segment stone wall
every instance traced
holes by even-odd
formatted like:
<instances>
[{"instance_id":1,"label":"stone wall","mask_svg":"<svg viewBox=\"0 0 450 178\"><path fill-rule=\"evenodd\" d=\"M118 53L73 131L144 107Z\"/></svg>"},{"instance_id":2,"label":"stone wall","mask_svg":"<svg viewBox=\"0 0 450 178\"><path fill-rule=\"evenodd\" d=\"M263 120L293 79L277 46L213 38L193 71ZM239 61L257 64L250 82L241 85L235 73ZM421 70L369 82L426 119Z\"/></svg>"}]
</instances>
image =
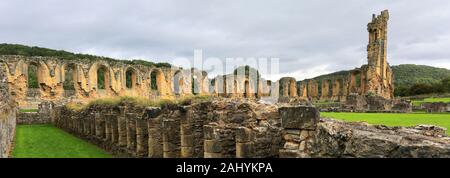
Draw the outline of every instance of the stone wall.
<instances>
[{"instance_id":1,"label":"stone wall","mask_svg":"<svg viewBox=\"0 0 450 178\"><path fill-rule=\"evenodd\" d=\"M386 99L380 96L369 96L353 94L347 97L345 104L341 105L341 111L359 112L399 112L401 113L412 112L412 105L410 101L399 99Z\"/></svg>"},{"instance_id":2,"label":"stone wall","mask_svg":"<svg viewBox=\"0 0 450 178\"><path fill-rule=\"evenodd\" d=\"M73 111L65 107L56 107L55 125L96 144L120 157L182 158L230 158L297 157L450 157L450 138L446 136L445 129L433 126L397 127L390 127L360 123L350 123L321 118L318 109L310 106L292 106L288 104L278 105L220 99L211 101L191 102L180 104L166 104L160 107L148 107L136 106L130 103L121 103L115 106L101 105L94 105L79 111Z\"/></svg>"},{"instance_id":3,"label":"stone wall","mask_svg":"<svg viewBox=\"0 0 450 178\"><path fill-rule=\"evenodd\" d=\"M305 107L286 107L280 109L280 113L282 121L282 125L285 129L283 134L283 138L286 142L284 146L280 151L280 157L297 157L301 158L308 157L364 157L376 158L397 157L399 158L436 157L450 158L450 137L447 136L444 128L426 125L422 125L411 127L390 127L379 125L371 125L361 122L354 122L352 123L327 119L320 119L318 111L313 108Z\"/></svg>"},{"instance_id":4,"label":"stone wall","mask_svg":"<svg viewBox=\"0 0 450 178\"><path fill-rule=\"evenodd\" d=\"M13 141L15 136L16 120L16 114L15 103L11 100L8 89L7 76L6 77L4 66L0 65L0 158L8 157L10 153Z\"/></svg>"},{"instance_id":5,"label":"stone wall","mask_svg":"<svg viewBox=\"0 0 450 178\"><path fill-rule=\"evenodd\" d=\"M237 157L278 157L278 149L282 147L281 130L277 108L277 106L259 103L217 100L215 101L181 104L168 104L161 107L139 107L125 103L115 106L106 106L94 105L80 111L73 111L63 106L56 107L55 112L57 116L54 122L56 126L96 144L120 157L137 157L168 158L201 157L214 158Z\"/></svg>"},{"instance_id":6,"label":"stone wall","mask_svg":"<svg viewBox=\"0 0 450 178\"><path fill-rule=\"evenodd\" d=\"M38 105L38 111L36 112L17 112L16 117L17 115L17 124L48 124L52 122L53 114L53 110L54 104L51 102L43 102Z\"/></svg>"},{"instance_id":7,"label":"stone wall","mask_svg":"<svg viewBox=\"0 0 450 178\"><path fill-rule=\"evenodd\" d=\"M438 102L434 102L432 103L425 103L420 106L423 108L428 112L431 113L439 113L450 112L450 103Z\"/></svg>"}]
</instances>

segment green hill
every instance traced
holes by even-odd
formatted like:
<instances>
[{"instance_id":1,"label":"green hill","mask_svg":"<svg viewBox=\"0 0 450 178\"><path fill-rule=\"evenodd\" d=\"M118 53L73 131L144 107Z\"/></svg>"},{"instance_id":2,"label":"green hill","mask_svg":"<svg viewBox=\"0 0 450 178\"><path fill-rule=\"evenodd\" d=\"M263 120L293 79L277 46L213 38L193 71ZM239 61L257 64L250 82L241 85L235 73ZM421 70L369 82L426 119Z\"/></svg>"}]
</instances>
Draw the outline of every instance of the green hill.
<instances>
[{"instance_id":1,"label":"green hill","mask_svg":"<svg viewBox=\"0 0 450 178\"><path fill-rule=\"evenodd\" d=\"M138 64L146 66L167 67L171 67L171 65L167 63L155 63L144 60L139 59L131 60L120 60L107 57L97 56L86 54L78 54L61 50L57 50L32 46L34 47L16 44L10 44L2 43L0 46L0 55L11 55L32 56L55 57L62 59L71 60L79 59L86 60L94 60L99 59L113 61L121 61L125 63L132 64Z\"/></svg>"},{"instance_id":2,"label":"green hill","mask_svg":"<svg viewBox=\"0 0 450 178\"><path fill-rule=\"evenodd\" d=\"M424 65L404 64L399 65L391 67L393 71L394 75L394 83L395 87L409 87L415 84L421 83L424 84L434 84L438 83L445 78L450 77L450 70L443 68L438 68Z\"/></svg>"}]
</instances>

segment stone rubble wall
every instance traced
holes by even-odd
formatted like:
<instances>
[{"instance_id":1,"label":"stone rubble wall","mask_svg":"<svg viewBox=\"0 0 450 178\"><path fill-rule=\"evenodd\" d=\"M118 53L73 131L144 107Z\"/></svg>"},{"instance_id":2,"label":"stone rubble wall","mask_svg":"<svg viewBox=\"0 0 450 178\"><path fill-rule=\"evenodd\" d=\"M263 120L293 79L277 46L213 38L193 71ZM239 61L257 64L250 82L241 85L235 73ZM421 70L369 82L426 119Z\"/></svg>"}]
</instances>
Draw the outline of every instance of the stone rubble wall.
<instances>
[{"instance_id":1,"label":"stone rubble wall","mask_svg":"<svg viewBox=\"0 0 450 178\"><path fill-rule=\"evenodd\" d=\"M36 112L17 112L16 117L17 115L17 124L48 124L52 122L53 114L53 110L54 104L51 102L43 102L38 105L38 111Z\"/></svg>"},{"instance_id":2,"label":"stone rubble wall","mask_svg":"<svg viewBox=\"0 0 450 178\"><path fill-rule=\"evenodd\" d=\"M74 134L98 145L119 157L181 158L260 158L271 157L294 158L317 157L450 157L450 138L446 136L445 129L439 127L422 125L414 127L389 127L377 125L369 125L365 123L350 123L321 118L318 109L310 106L277 105L229 100L214 100L205 102L196 102L181 104L167 104L161 107L141 107L128 103L123 103L117 106L93 105L81 111L73 111L62 106L56 108L56 114L55 125Z\"/></svg>"},{"instance_id":3,"label":"stone rubble wall","mask_svg":"<svg viewBox=\"0 0 450 178\"><path fill-rule=\"evenodd\" d=\"M345 104L342 104L340 110L348 112L392 112L405 113L412 112L412 105L410 101L403 100L399 99L386 99L380 96L365 96L352 94L347 97Z\"/></svg>"},{"instance_id":4,"label":"stone rubble wall","mask_svg":"<svg viewBox=\"0 0 450 178\"><path fill-rule=\"evenodd\" d=\"M425 103L421 105L421 108L425 109L428 113L441 113L450 112L450 103L438 102L434 102L430 103Z\"/></svg>"},{"instance_id":5,"label":"stone rubble wall","mask_svg":"<svg viewBox=\"0 0 450 178\"><path fill-rule=\"evenodd\" d=\"M8 82L5 72L4 66L0 66L0 158L8 157L10 153L12 148L12 144L15 137L16 121L16 112L15 103L12 101L8 92Z\"/></svg>"},{"instance_id":6,"label":"stone rubble wall","mask_svg":"<svg viewBox=\"0 0 450 178\"><path fill-rule=\"evenodd\" d=\"M344 157L385 158L389 157L400 158L423 158L442 157L446 158L450 157L450 138L446 134L446 129L439 127L426 125L422 125L411 127L389 127L381 125L372 125L362 122L346 122L329 119L321 119L317 110L313 108L301 107L292 107L280 108L280 113L282 120L282 125L285 129L283 133L283 138L286 142L284 146L280 151L280 157L297 157L301 158L310 157Z\"/></svg>"},{"instance_id":7,"label":"stone rubble wall","mask_svg":"<svg viewBox=\"0 0 450 178\"><path fill-rule=\"evenodd\" d=\"M277 107L273 105L249 102L227 102L221 100L215 101L184 104L168 104L161 107L138 107L131 104L123 103L118 106L106 106L94 105L80 111L74 111L62 106L55 107L55 113L54 125L98 145L108 151L119 157L183 158L203 158L262 157L278 157L278 150L283 144L280 136L281 130ZM240 132L242 128L246 132Z\"/></svg>"}]
</instances>

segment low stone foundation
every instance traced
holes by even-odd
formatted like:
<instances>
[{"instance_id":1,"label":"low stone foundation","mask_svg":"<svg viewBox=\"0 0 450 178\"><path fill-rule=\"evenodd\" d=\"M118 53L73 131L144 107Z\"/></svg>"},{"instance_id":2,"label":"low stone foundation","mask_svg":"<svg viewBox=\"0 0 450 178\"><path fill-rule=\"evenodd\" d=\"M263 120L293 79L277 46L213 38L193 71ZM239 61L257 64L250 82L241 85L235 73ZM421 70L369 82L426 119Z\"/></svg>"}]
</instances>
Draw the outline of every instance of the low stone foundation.
<instances>
[{"instance_id":1,"label":"low stone foundation","mask_svg":"<svg viewBox=\"0 0 450 178\"><path fill-rule=\"evenodd\" d=\"M124 103L118 106L105 106L95 105L81 111L73 111L63 107L56 107L55 125L69 132L92 142L120 157L188 158L193 157L217 158L246 157L278 157L278 151L282 144L280 134L282 129L279 122L277 106L251 102L247 103L235 102L213 101L209 102L194 103L189 105L166 105L162 107L138 107Z\"/></svg>"},{"instance_id":2,"label":"low stone foundation","mask_svg":"<svg viewBox=\"0 0 450 178\"><path fill-rule=\"evenodd\" d=\"M341 111L354 112L382 112L403 113L412 112L412 105L409 101L398 99L386 99L382 97L378 96L364 96L355 94L353 95L349 95L346 100L345 104L342 104Z\"/></svg>"},{"instance_id":3,"label":"low stone foundation","mask_svg":"<svg viewBox=\"0 0 450 178\"><path fill-rule=\"evenodd\" d=\"M63 107L56 107L55 125L96 144L120 157L183 158L250 158L279 157L287 158L296 157L302 158L307 157L450 157L450 138L446 136L445 129L433 126L399 127L390 127L360 123L350 123L320 118L318 109L310 106L282 106L252 102L239 102L227 100L218 100L206 102L192 103L184 105L172 104L159 107L141 107L126 103L115 106L93 105L86 109L79 111L73 111Z\"/></svg>"},{"instance_id":4,"label":"low stone foundation","mask_svg":"<svg viewBox=\"0 0 450 178\"><path fill-rule=\"evenodd\" d=\"M348 122L338 121L330 119L320 118L317 111L312 108L300 107L280 108L281 117L284 129L283 138L286 142L284 146L280 151L280 157L297 157L301 158L310 157L348 157L383 158L393 157L396 158L415 158L450 157L450 138L445 134L446 129L434 126L422 125L411 127L389 127L381 125L372 125L362 122Z\"/></svg>"},{"instance_id":5,"label":"low stone foundation","mask_svg":"<svg viewBox=\"0 0 450 178\"><path fill-rule=\"evenodd\" d=\"M425 109L428 113L439 113L450 112L450 103L439 102L435 102L433 103L423 103L421 107Z\"/></svg>"},{"instance_id":6,"label":"low stone foundation","mask_svg":"<svg viewBox=\"0 0 450 178\"><path fill-rule=\"evenodd\" d=\"M53 113L53 109L54 105L52 102L43 102L38 105L38 111L36 112L17 112L17 124L48 124L52 122Z\"/></svg>"}]
</instances>

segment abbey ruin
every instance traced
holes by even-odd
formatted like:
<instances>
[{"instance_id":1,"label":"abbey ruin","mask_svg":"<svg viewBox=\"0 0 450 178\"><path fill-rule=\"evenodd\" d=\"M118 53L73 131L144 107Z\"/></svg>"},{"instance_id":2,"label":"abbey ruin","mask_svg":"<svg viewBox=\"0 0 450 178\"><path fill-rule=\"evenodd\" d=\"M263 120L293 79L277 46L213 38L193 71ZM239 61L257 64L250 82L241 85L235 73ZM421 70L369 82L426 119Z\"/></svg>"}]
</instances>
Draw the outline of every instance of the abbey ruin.
<instances>
[{"instance_id":1,"label":"abbey ruin","mask_svg":"<svg viewBox=\"0 0 450 178\"><path fill-rule=\"evenodd\" d=\"M76 101L86 101L102 97L125 96L135 96L149 98L171 98L198 94L222 97L254 98L275 97L285 97L309 100L321 100L346 101L349 95L375 95L387 99L393 99L392 73L387 60L387 24L389 16L387 11L383 11L381 15L375 16L368 25L369 41L367 48L367 64L352 70L346 75L338 78L326 79L319 81L312 79L300 81L290 77L285 77L275 82L263 79L256 70L247 70L243 68L235 73L218 76L211 78L206 72L196 69L183 69L176 67L162 67L127 64L121 61L114 61L101 59L95 60L80 59L76 60L59 59L50 57L0 56L1 65L6 69L8 79L9 91L21 107L28 108L32 107L36 108L38 103L45 101L63 102ZM29 67L37 68L38 88L29 88ZM72 85L71 89L65 89L64 84L68 77L72 78L70 85ZM104 84L99 84L99 77L103 78ZM99 75L100 71L104 75Z\"/></svg>"},{"instance_id":2,"label":"abbey ruin","mask_svg":"<svg viewBox=\"0 0 450 178\"><path fill-rule=\"evenodd\" d=\"M48 57L0 56L1 97L0 106L2 113L0 120L0 157L7 156L14 136L15 124L34 124L50 123L97 145L119 157L185 158L189 157L220 158L249 157L387 157L450 157L450 139L446 136L444 128L434 126L422 125L411 127L390 127L360 123L348 123L320 117L320 101L326 101L338 104L341 111L355 111L410 112L411 104L394 98L393 94L394 90L392 72L387 60L387 23L390 16L386 10L373 17L367 28L369 35L369 43L367 47L367 64L334 78L297 80L292 77L284 77L276 81L265 80L258 71L248 67L240 67L230 74L225 74L210 78L206 72L198 69L183 69L179 67L159 67L152 65L132 64L121 61L101 59L95 60L79 59L73 60ZM82 104L97 99L124 96L143 98L153 101L160 100L173 100L196 95L209 97L206 101L189 100L181 103L166 103L159 106L143 106L129 101L125 99L113 104L103 104L95 103L82 108L70 108L72 103ZM31 67L36 68L38 88L31 87L29 73ZM18 113L16 117L17 108L40 108L37 113Z\"/></svg>"}]
</instances>

